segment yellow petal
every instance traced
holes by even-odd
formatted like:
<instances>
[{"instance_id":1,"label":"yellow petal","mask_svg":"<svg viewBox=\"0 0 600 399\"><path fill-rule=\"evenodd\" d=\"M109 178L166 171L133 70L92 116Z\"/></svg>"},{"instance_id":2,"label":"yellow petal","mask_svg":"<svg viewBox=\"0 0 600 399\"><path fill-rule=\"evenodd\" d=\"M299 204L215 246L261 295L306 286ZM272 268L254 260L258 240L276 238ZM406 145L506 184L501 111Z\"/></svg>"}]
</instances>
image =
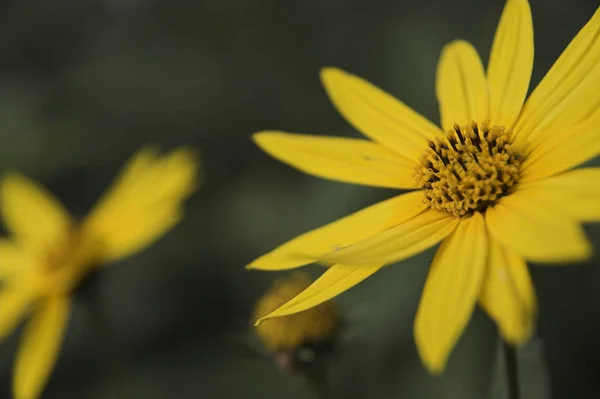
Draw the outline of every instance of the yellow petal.
<instances>
[{"instance_id":1,"label":"yellow petal","mask_svg":"<svg viewBox=\"0 0 600 399\"><path fill-rule=\"evenodd\" d=\"M520 182L530 182L560 173L600 155L600 111L597 116L586 121L568 130L561 132L556 132L550 137L540 143L524 161L521 168Z\"/></svg>"},{"instance_id":2,"label":"yellow petal","mask_svg":"<svg viewBox=\"0 0 600 399\"><path fill-rule=\"evenodd\" d=\"M577 220L585 222L600 222L600 177L600 168L584 168L568 172L549 178L544 179L530 183L520 185L519 194L529 197L533 201L547 204Z\"/></svg>"},{"instance_id":3,"label":"yellow petal","mask_svg":"<svg viewBox=\"0 0 600 399\"><path fill-rule=\"evenodd\" d=\"M551 136L556 132L575 125L591 115L600 106L600 92L597 88L600 83L600 7L591 19L581 30L571 42L527 100L514 130L514 139L517 146L527 144L533 148L542 141Z\"/></svg>"},{"instance_id":4,"label":"yellow petal","mask_svg":"<svg viewBox=\"0 0 600 399\"><path fill-rule=\"evenodd\" d=\"M14 241L0 238L0 280L8 276L11 276L18 272L22 272L33 264L35 260L31 253L19 246Z\"/></svg>"},{"instance_id":5,"label":"yellow petal","mask_svg":"<svg viewBox=\"0 0 600 399\"><path fill-rule=\"evenodd\" d=\"M313 136L280 132L260 132L253 136L254 141L266 152L275 158L309 174L328 179L371 186L394 188L416 188L415 180L412 176L417 160L412 163L408 162L381 145L371 141L347 138Z\"/></svg>"},{"instance_id":6,"label":"yellow petal","mask_svg":"<svg viewBox=\"0 0 600 399\"><path fill-rule=\"evenodd\" d=\"M525 261L522 257L500 245L496 240L492 239L490 243L488 269L482 286L482 290L479 298L481 305L497 324L501 335L504 340L515 345L523 344L530 338L534 328L537 307L535 293Z\"/></svg>"},{"instance_id":7,"label":"yellow petal","mask_svg":"<svg viewBox=\"0 0 600 399\"><path fill-rule=\"evenodd\" d=\"M454 41L443 49L438 65L436 81L436 91L440 108L442 129L451 129L455 122L460 125L469 124L474 121L480 123L489 119L489 90L483 66L479 57L472 45L464 41Z\"/></svg>"},{"instance_id":8,"label":"yellow petal","mask_svg":"<svg viewBox=\"0 0 600 399\"><path fill-rule=\"evenodd\" d=\"M365 135L384 145L393 151L403 156L409 161L417 162L418 158L427 147L427 141L433 139L441 134L440 130L428 120L392 96L362 79L356 76L335 68L324 68L321 74L321 80L332 102L345 119Z\"/></svg>"},{"instance_id":9,"label":"yellow petal","mask_svg":"<svg viewBox=\"0 0 600 399\"><path fill-rule=\"evenodd\" d=\"M415 191L383 201L326 225L297 237L283 244L267 254L255 260L246 267L264 270L277 270L290 269L314 262L323 255L339 247L350 245L412 218L427 209L423 201L423 192Z\"/></svg>"},{"instance_id":10,"label":"yellow petal","mask_svg":"<svg viewBox=\"0 0 600 399\"><path fill-rule=\"evenodd\" d=\"M152 190L153 194L148 201L152 203L158 203L165 202L177 207L197 189L199 185L199 158L194 149L182 147L174 150L164 155L161 160L157 163L152 173L148 177L149 181L155 180L153 191L151 183L149 188Z\"/></svg>"},{"instance_id":11,"label":"yellow petal","mask_svg":"<svg viewBox=\"0 0 600 399\"><path fill-rule=\"evenodd\" d=\"M454 233L443 242L433 259L418 309L414 326L415 341L421 357L426 367L433 373L441 373L444 369L449 355L469 321L478 297L486 268L488 241L483 216L476 212L471 218L462 218Z\"/></svg>"},{"instance_id":12,"label":"yellow petal","mask_svg":"<svg viewBox=\"0 0 600 399\"><path fill-rule=\"evenodd\" d=\"M343 263L357 265L366 265L376 263L382 263L386 264L400 261L412 256L436 244L452 233L458 224L459 219L448 213L429 209L403 223L385 230L371 237L326 254L319 260L326 264Z\"/></svg>"},{"instance_id":13,"label":"yellow petal","mask_svg":"<svg viewBox=\"0 0 600 399\"><path fill-rule=\"evenodd\" d=\"M147 247L163 236L167 232L181 219L183 211L183 203L197 187L198 160L193 151L189 149L179 149L160 157L150 148L144 148L133 156L116 180L114 185L110 188L83 224L85 232L104 244L104 261L110 261L129 256Z\"/></svg>"},{"instance_id":14,"label":"yellow petal","mask_svg":"<svg viewBox=\"0 0 600 399\"><path fill-rule=\"evenodd\" d=\"M0 207L6 227L24 247L34 251L46 248L49 244L61 239L68 231L71 225L70 217L55 197L41 186L18 173L10 173L4 177L0 187Z\"/></svg>"},{"instance_id":15,"label":"yellow petal","mask_svg":"<svg viewBox=\"0 0 600 399\"><path fill-rule=\"evenodd\" d=\"M69 314L70 308L69 298L62 296L52 296L43 301L35 311L27 325L17 356L14 372L13 387L15 399L39 399L57 359Z\"/></svg>"},{"instance_id":16,"label":"yellow petal","mask_svg":"<svg viewBox=\"0 0 600 399\"><path fill-rule=\"evenodd\" d=\"M591 256L592 248L585 235L580 225L571 218L544 203L537 202L518 191L501 199L498 204L486 210L486 220L491 235L509 249L514 251L528 260L547 263L584 260Z\"/></svg>"},{"instance_id":17,"label":"yellow petal","mask_svg":"<svg viewBox=\"0 0 600 399\"><path fill-rule=\"evenodd\" d=\"M508 0L506 4L497 29L491 51L487 73L490 91L490 120L493 125L504 126L508 129L512 128L520 112L528 90L533 65L534 53L533 27L530 7L527 0Z\"/></svg>"},{"instance_id":18,"label":"yellow petal","mask_svg":"<svg viewBox=\"0 0 600 399\"><path fill-rule=\"evenodd\" d=\"M131 185L135 184L135 180L143 176L151 170L154 164L160 160L160 156L158 148L151 146L146 146L138 150L125 165L115 180L112 187L112 192L119 191L128 191Z\"/></svg>"},{"instance_id":19,"label":"yellow petal","mask_svg":"<svg viewBox=\"0 0 600 399\"><path fill-rule=\"evenodd\" d=\"M316 306L336 296L358 284L379 270L384 265L354 266L338 264L329 268L316 280L307 288L295 297L271 313L259 319L256 323L256 325L269 318L279 317L301 312Z\"/></svg>"},{"instance_id":20,"label":"yellow petal","mask_svg":"<svg viewBox=\"0 0 600 399\"><path fill-rule=\"evenodd\" d=\"M119 230L116 229L110 232L110 236L104 241L109 247L105 247L104 260L108 262L134 254L143 250L169 231L183 219L183 212L178 209L166 208L156 210L152 215L145 218L139 217L129 225Z\"/></svg>"},{"instance_id":21,"label":"yellow petal","mask_svg":"<svg viewBox=\"0 0 600 399\"><path fill-rule=\"evenodd\" d=\"M4 287L0 293L0 341L9 335L16 327L23 317L32 299L30 294L26 291L12 289L12 287Z\"/></svg>"}]
</instances>

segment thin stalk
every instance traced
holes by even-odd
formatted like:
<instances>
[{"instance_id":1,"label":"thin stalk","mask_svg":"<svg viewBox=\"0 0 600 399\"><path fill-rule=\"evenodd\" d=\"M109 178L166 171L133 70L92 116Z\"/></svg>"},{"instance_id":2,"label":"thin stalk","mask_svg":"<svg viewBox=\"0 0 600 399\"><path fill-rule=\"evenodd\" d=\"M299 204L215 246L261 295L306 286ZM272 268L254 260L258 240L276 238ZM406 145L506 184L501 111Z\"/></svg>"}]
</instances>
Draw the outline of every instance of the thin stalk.
<instances>
[{"instance_id":1,"label":"thin stalk","mask_svg":"<svg viewBox=\"0 0 600 399\"><path fill-rule=\"evenodd\" d=\"M504 356L505 360L506 378L508 397L510 399L520 399L520 395L518 369L518 362L516 350L515 348L503 341Z\"/></svg>"}]
</instances>

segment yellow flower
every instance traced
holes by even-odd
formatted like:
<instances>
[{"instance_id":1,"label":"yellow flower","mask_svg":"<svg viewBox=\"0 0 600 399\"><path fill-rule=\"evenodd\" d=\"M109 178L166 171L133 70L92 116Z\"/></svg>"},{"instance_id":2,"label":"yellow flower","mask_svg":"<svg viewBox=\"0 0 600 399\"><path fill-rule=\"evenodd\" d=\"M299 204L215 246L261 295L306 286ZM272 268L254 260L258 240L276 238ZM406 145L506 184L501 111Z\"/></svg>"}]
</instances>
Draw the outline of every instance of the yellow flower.
<instances>
[{"instance_id":1,"label":"yellow flower","mask_svg":"<svg viewBox=\"0 0 600 399\"><path fill-rule=\"evenodd\" d=\"M441 112L441 129L399 101L360 78L334 68L323 69L321 77L330 98L343 117L373 141L272 132L257 133L254 138L258 145L272 156L303 171L328 179L371 186L416 190L382 202L293 239L251 263L248 267L266 270L292 269L315 261L330 266L309 288L266 317L278 317L302 311L337 295L370 276L385 265L401 261L442 241L431 265L414 325L415 340L422 360L432 373L443 372L448 356L468 322L477 301L496 322L503 338L514 345L525 342L532 333L536 312L535 295L525 262L561 262L587 259L593 251L579 223L600 220L600 168L570 169L598 155L600 144L600 8L576 36L526 101L533 61L533 31L530 8L527 0L509 0L501 15L486 72L475 49L468 42L454 41L444 48L438 65L436 90Z\"/></svg>"},{"instance_id":2,"label":"yellow flower","mask_svg":"<svg viewBox=\"0 0 600 399\"><path fill-rule=\"evenodd\" d=\"M266 347L273 352L284 350L294 350L308 343L317 343L331 339L339 327L339 317L336 307L330 302L324 302L313 308L285 317L270 319L255 327L257 334ZM254 310L254 320L269 314L306 289L310 284L309 278L303 274L297 273L289 278L276 281L271 288L258 301Z\"/></svg>"},{"instance_id":3,"label":"yellow flower","mask_svg":"<svg viewBox=\"0 0 600 399\"><path fill-rule=\"evenodd\" d=\"M0 340L5 338L27 314L31 312L17 356L13 378L13 394L16 399L34 399L40 396L56 360L70 311L70 294L87 274L103 264L132 255L150 245L172 228L183 217L182 202L196 189L197 159L190 150L180 149L162 157L153 148L145 148L136 153L120 174L114 185L89 215L80 222L74 221L55 198L41 186L16 173L7 174L0 186L0 207L6 227L13 237L0 239L0 278L3 284L0 293Z\"/></svg>"}]
</instances>

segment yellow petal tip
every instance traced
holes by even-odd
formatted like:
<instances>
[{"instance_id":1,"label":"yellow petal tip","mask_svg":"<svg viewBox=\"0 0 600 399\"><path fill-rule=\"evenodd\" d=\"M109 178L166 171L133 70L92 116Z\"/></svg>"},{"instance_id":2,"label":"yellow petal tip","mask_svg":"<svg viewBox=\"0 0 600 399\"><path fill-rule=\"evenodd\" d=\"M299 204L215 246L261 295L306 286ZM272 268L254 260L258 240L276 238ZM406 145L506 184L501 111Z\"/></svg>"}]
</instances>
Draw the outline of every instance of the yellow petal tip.
<instances>
[{"instance_id":1,"label":"yellow petal tip","mask_svg":"<svg viewBox=\"0 0 600 399\"><path fill-rule=\"evenodd\" d=\"M428 370L431 375L438 376L442 375L445 369L445 366L436 364L437 365L426 365L426 366Z\"/></svg>"},{"instance_id":2,"label":"yellow petal tip","mask_svg":"<svg viewBox=\"0 0 600 399\"><path fill-rule=\"evenodd\" d=\"M151 156L154 157L161 151L161 147L159 144L155 143L149 143L142 146L135 152L134 156L141 154L146 154Z\"/></svg>"},{"instance_id":3,"label":"yellow petal tip","mask_svg":"<svg viewBox=\"0 0 600 399\"><path fill-rule=\"evenodd\" d=\"M255 133L250 137L252 137L252 141L260 147L262 147L265 145L265 141L277 136L280 133L276 131L260 131Z\"/></svg>"},{"instance_id":4,"label":"yellow petal tip","mask_svg":"<svg viewBox=\"0 0 600 399\"><path fill-rule=\"evenodd\" d=\"M427 347L425 343L417 341L418 350L423 364L430 374L435 376L440 375L445 371L447 359L447 353L442 353L442 351L438 348Z\"/></svg>"},{"instance_id":5,"label":"yellow petal tip","mask_svg":"<svg viewBox=\"0 0 600 399\"><path fill-rule=\"evenodd\" d=\"M426 348L422 342L421 344L417 344L419 352L423 365L431 375L437 376L441 375L445 371L446 363L446 356L441 356L440 357L441 353L437 353L427 350L427 349L431 350L433 348Z\"/></svg>"},{"instance_id":6,"label":"yellow petal tip","mask_svg":"<svg viewBox=\"0 0 600 399\"><path fill-rule=\"evenodd\" d=\"M347 73L340 69L335 67L323 67L320 71L320 78L324 85L326 85L332 81L332 80L346 77Z\"/></svg>"},{"instance_id":7,"label":"yellow petal tip","mask_svg":"<svg viewBox=\"0 0 600 399\"><path fill-rule=\"evenodd\" d=\"M4 192L5 190L9 190L13 188L15 184L20 184L26 179L21 173L13 171L12 171L5 173L0 183L0 190Z\"/></svg>"},{"instance_id":8,"label":"yellow petal tip","mask_svg":"<svg viewBox=\"0 0 600 399\"><path fill-rule=\"evenodd\" d=\"M470 42L467 41L462 39L456 39L446 44L443 49L443 52L454 51L464 46L472 47L471 46Z\"/></svg>"},{"instance_id":9,"label":"yellow petal tip","mask_svg":"<svg viewBox=\"0 0 600 399\"><path fill-rule=\"evenodd\" d=\"M196 149L190 146L183 146L175 149L172 154L178 157L178 159L182 164L186 165L190 165L197 168L200 166L201 159Z\"/></svg>"}]
</instances>

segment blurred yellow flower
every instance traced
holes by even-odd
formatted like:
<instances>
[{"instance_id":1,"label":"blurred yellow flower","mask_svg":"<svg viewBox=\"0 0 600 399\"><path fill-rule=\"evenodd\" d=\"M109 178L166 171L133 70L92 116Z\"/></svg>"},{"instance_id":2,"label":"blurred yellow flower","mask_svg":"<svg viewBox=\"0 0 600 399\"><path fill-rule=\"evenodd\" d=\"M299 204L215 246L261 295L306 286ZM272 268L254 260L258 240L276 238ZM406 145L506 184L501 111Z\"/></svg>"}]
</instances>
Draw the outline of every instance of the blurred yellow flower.
<instances>
[{"instance_id":1,"label":"blurred yellow flower","mask_svg":"<svg viewBox=\"0 0 600 399\"><path fill-rule=\"evenodd\" d=\"M267 320L256 327L256 332L266 348L273 352L284 350L294 350L306 343L316 343L331 339L335 334L339 326L340 321L338 311L332 302L325 302L307 310L284 317ZM273 285L259 300L254 308L253 320L266 316L287 302L306 289L312 281L304 274L296 273L289 278L276 280Z\"/></svg>"},{"instance_id":2,"label":"blurred yellow flower","mask_svg":"<svg viewBox=\"0 0 600 399\"><path fill-rule=\"evenodd\" d=\"M319 358L333 348L341 326L341 318L338 309L332 301L326 301L303 311L282 317L272 318L256 326L256 333L272 357L275 364L281 371L291 374L303 374L311 370L316 370L314 361L320 364ZM307 275L302 273L295 273L287 278L277 279L272 286L256 303L253 314L253 321L269 314L299 294L310 286L311 281ZM318 375L313 372L309 372L313 379Z\"/></svg>"},{"instance_id":3,"label":"blurred yellow flower","mask_svg":"<svg viewBox=\"0 0 600 399\"><path fill-rule=\"evenodd\" d=\"M438 65L436 90L441 112L441 129L399 101L360 78L334 68L323 69L321 79L334 105L350 123L372 140L314 136L264 131L253 136L257 144L272 156L310 174L329 179L371 186L416 190L382 202L293 239L252 262L247 268L278 270L295 268L315 261L330 266L311 286L265 318L277 317L299 312L332 298L370 276L385 265L400 261L442 242L431 265L414 325L415 340L422 360L431 373L443 372L448 356L460 336L478 302L496 322L504 340L516 345L529 339L535 322L536 298L525 262L563 262L587 259L593 251L579 223L600 220L600 168L571 169L598 155L600 144L600 8L581 30L525 102L533 64L533 31L530 7L526 0L508 0L499 22L486 72L474 47L465 41L454 41L444 48Z\"/></svg>"},{"instance_id":4,"label":"blurred yellow flower","mask_svg":"<svg viewBox=\"0 0 600 399\"><path fill-rule=\"evenodd\" d=\"M89 215L80 222L75 222L52 195L39 185L16 172L8 174L0 184L0 209L7 229L12 237L0 239L0 277L2 284L0 295L0 340L5 338L27 314L31 312L17 356L13 378L13 391L15 399L34 399L40 396L57 358L70 311L70 294L87 274L102 264L126 257L144 249L162 236L183 217L182 203L197 187L197 159L189 149L179 149L161 157L155 149L147 147L135 154L120 174L114 185Z\"/></svg>"}]
</instances>

